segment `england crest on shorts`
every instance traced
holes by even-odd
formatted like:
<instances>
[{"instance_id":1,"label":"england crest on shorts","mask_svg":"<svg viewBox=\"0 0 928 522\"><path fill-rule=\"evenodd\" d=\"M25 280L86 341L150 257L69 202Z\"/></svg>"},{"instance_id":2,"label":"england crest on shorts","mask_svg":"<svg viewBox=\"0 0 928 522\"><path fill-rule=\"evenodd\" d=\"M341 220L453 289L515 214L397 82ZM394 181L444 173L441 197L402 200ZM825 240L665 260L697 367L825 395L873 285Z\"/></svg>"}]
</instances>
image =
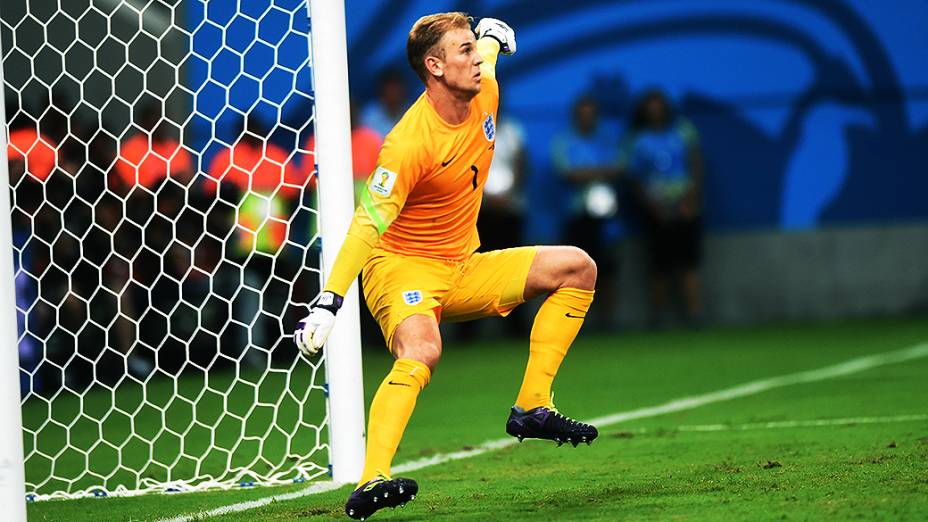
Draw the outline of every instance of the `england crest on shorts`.
<instances>
[{"instance_id":1,"label":"england crest on shorts","mask_svg":"<svg viewBox=\"0 0 928 522\"><path fill-rule=\"evenodd\" d=\"M402 293L404 302L408 305L413 305L417 304L422 301L422 296L421 291L417 290L413 290L411 291L405 291Z\"/></svg>"},{"instance_id":2,"label":"england crest on shorts","mask_svg":"<svg viewBox=\"0 0 928 522\"><path fill-rule=\"evenodd\" d=\"M491 114L490 112L483 123L483 131L486 138L490 142L494 141L495 137L495 124L492 112Z\"/></svg>"}]
</instances>

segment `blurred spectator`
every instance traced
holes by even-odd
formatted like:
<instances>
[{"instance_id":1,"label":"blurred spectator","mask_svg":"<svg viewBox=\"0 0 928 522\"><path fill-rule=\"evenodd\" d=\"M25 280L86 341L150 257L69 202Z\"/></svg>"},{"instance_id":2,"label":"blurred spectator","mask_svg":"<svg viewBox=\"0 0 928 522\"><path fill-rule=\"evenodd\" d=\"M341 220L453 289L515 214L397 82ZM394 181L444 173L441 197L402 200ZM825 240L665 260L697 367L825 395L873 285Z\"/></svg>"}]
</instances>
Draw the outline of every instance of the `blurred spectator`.
<instances>
[{"instance_id":1,"label":"blurred spectator","mask_svg":"<svg viewBox=\"0 0 928 522\"><path fill-rule=\"evenodd\" d=\"M407 107L407 86L402 73L398 69L388 68L380 73L378 80L378 90L377 99L372 101L363 108L360 123L364 126L373 129L383 138L388 134L403 115Z\"/></svg>"},{"instance_id":2,"label":"blurred spectator","mask_svg":"<svg viewBox=\"0 0 928 522\"><path fill-rule=\"evenodd\" d=\"M179 144L179 130L163 118L159 106L152 105L145 108L141 114L139 125L141 130L121 143L114 171L124 192L120 191L120 195L128 194L126 201L126 215L132 221L145 227L145 241L155 252L164 252L172 241L174 234L172 223L181 213L187 201L195 199L196 194L187 195L185 189L193 177L193 161L191 153ZM187 271L176 252L168 251L164 270L177 279ZM149 269L156 274L161 270L161 266L153 266ZM168 178L177 183L164 186ZM144 187L147 191L134 191L134 187ZM153 212L158 219L152 219Z\"/></svg>"},{"instance_id":3,"label":"blurred spectator","mask_svg":"<svg viewBox=\"0 0 928 522\"><path fill-rule=\"evenodd\" d=\"M193 176L191 154L179 144L177 137L170 135L171 126L167 121L162 119L161 114L157 107L152 106L145 109L141 123L142 131L131 136L121 144L118 160L114 168L122 182L127 186L139 185L151 189L156 188L165 178L172 177L185 186Z\"/></svg>"},{"instance_id":4,"label":"blurred spectator","mask_svg":"<svg viewBox=\"0 0 928 522\"><path fill-rule=\"evenodd\" d=\"M524 130L520 122L500 110L496 128L494 157L484 189L483 199L477 224L481 244L480 251L486 251L517 247L523 245L524 211L523 182L528 162ZM528 326L529 307L517 307L503 323L506 333L514 337L525 334ZM472 328L468 333L473 335L478 331Z\"/></svg>"},{"instance_id":5,"label":"blurred spectator","mask_svg":"<svg viewBox=\"0 0 928 522\"><path fill-rule=\"evenodd\" d=\"M174 240L175 222L181 214L187 202L196 196L187 194L185 188L193 177L193 160L191 154L179 144L179 130L163 118L159 105L148 105L138 115L136 126L140 130L120 143L109 186L124 200L126 224L119 223L116 252L126 252L133 261L128 297L121 304L129 317L142 314L150 307L167 315L177 305L177 291L161 274L180 281L187 272L190 264L184 249ZM137 376L147 376L156 360L163 371L172 372L182 363L183 354L173 343L168 349L165 326L148 314L140 322L139 341L159 351L156 358L149 348L139 347L129 353L129 369ZM123 266L114 266L110 276L119 280Z\"/></svg>"},{"instance_id":6,"label":"blurred spectator","mask_svg":"<svg viewBox=\"0 0 928 522\"><path fill-rule=\"evenodd\" d=\"M11 218L14 255L15 285L19 341L18 345L22 368L33 375L21 374L21 391L43 392L61 380L61 371L55 373L49 370L48 365L40 366L41 361L49 352L35 332L47 333L53 330L56 313L54 308L58 303L48 303L61 295L60 279L53 280L58 274L48 270L52 260L50 244L59 233L60 212L44 203L45 181L51 176L57 165L56 143L49 137L38 131L38 122L26 111L20 109L14 100L7 99L6 103L9 138L7 153L11 194ZM23 335L27 330L33 335ZM58 361L67 360L59 356Z\"/></svg>"},{"instance_id":7,"label":"blurred spectator","mask_svg":"<svg viewBox=\"0 0 928 522\"><path fill-rule=\"evenodd\" d=\"M351 132L352 164L355 200L355 205L359 204L359 198L366 181L375 168L380 149L383 143L383 135L371 128L360 123L357 114L356 106L352 102L350 114ZM308 139L305 148L315 154L315 137L313 133ZM307 176L314 170L314 165L306 165Z\"/></svg>"},{"instance_id":8,"label":"blurred spectator","mask_svg":"<svg viewBox=\"0 0 928 522\"><path fill-rule=\"evenodd\" d=\"M209 177L205 186L206 192L212 194L219 190L220 194L235 192L233 199L237 202L239 233L237 244L239 253L245 257L254 250L274 255L282 246L288 235L289 208L297 199L303 186L310 180L308 172L303 172L294 166L287 151L265 140L266 132L256 117L250 116L241 138L233 147L219 151L212 160L207 171Z\"/></svg>"},{"instance_id":9,"label":"blurred spectator","mask_svg":"<svg viewBox=\"0 0 928 522\"><path fill-rule=\"evenodd\" d=\"M46 376L42 372L36 371L41 363L44 354L42 344L33 335L24 335L28 326L29 316L24 310L29 310L35 302L38 294L38 286L25 268L30 267L29 251L24 251L20 256L14 256L14 279L17 316L18 351L20 370L20 396L25 397L30 391L38 394L43 392L46 385ZM14 236L14 244L17 248L21 248L21 243Z\"/></svg>"},{"instance_id":10,"label":"blurred spectator","mask_svg":"<svg viewBox=\"0 0 928 522\"><path fill-rule=\"evenodd\" d=\"M68 131L59 149L60 164L69 179L73 179L75 195L87 201L95 201L93 208L75 204L66 216L66 228L77 237L81 237L81 246L84 258L95 266L90 277L83 277L86 271L76 277L75 287L82 298L90 300L91 305L88 310L90 320L100 325L107 325L102 331L94 329L95 335L84 335L80 341L79 351L91 354L103 346L126 356L126 362L131 373L138 377L146 376L153 368L153 359L142 354L140 350L132 350L136 342L136 325L148 301L133 283L133 268L126 259L132 259L138 251L133 240L125 233L117 233L126 210L126 203L113 192L107 192L107 179L117 153L116 143L100 131L99 123L94 114L82 114L78 110L69 118ZM111 383L122 377L125 371L123 360L111 356L100 358L96 369L99 380ZM119 182L118 193L125 194L127 189ZM70 305L77 309L82 305L76 301ZM98 291L101 286L110 292Z\"/></svg>"},{"instance_id":11,"label":"blurred spectator","mask_svg":"<svg viewBox=\"0 0 928 522\"><path fill-rule=\"evenodd\" d=\"M39 127L45 135L49 137L57 143L62 143L70 131L68 127L69 118L65 113L76 105L73 97L69 96L64 88L57 87L53 89L51 99L51 105L43 107L44 111L38 117Z\"/></svg>"},{"instance_id":12,"label":"blurred spectator","mask_svg":"<svg viewBox=\"0 0 928 522\"><path fill-rule=\"evenodd\" d=\"M380 149L383 143L383 139L381 135L372 129L364 126L353 126L356 118L352 117L352 132L351 136L354 191L357 204L361 191L365 185L367 179L375 169Z\"/></svg>"},{"instance_id":13,"label":"blurred spectator","mask_svg":"<svg viewBox=\"0 0 928 522\"><path fill-rule=\"evenodd\" d=\"M484 189L483 200L477 224L481 242L481 249L485 251L516 247L522 245L523 213L522 183L527 163L524 130L521 124L506 114L500 113L496 128L494 157Z\"/></svg>"},{"instance_id":14,"label":"blurred spectator","mask_svg":"<svg viewBox=\"0 0 928 522\"><path fill-rule=\"evenodd\" d=\"M38 131L35 123L21 113L11 124L7 151L10 167L10 180L11 186L16 186L24 174L28 174L35 181L45 181L49 176L57 163L56 143Z\"/></svg>"},{"instance_id":15,"label":"blurred spectator","mask_svg":"<svg viewBox=\"0 0 928 522\"><path fill-rule=\"evenodd\" d=\"M644 94L634 111L631 131L623 146L623 164L627 169L635 195L643 215L649 255L651 290L652 322L658 327L666 323L670 284L678 275L681 279L687 319L692 325L701 321L702 309L699 273L701 258L702 226L702 189L703 175L702 158L697 131L687 119L675 115L665 95L654 89Z\"/></svg>"},{"instance_id":16,"label":"blurred spectator","mask_svg":"<svg viewBox=\"0 0 928 522\"><path fill-rule=\"evenodd\" d=\"M289 265L303 261L291 258L284 246L290 235L290 218L305 188L313 183L310 173L295 167L287 151L266 140L267 132L256 116L248 117L240 139L232 148L219 151L210 163L205 188L208 194L216 194L223 202L233 202L236 234L232 238L235 242L232 249L235 265L244 267L243 281L238 282L241 272L237 269L231 272L224 269L230 264L223 262L217 273L215 285L230 288L233 317L237 325L248 325L248 328L236 327L221 350L234 359L246 350L246 358L251 366L263 366L269 363L270 350L281 336L277 319L285 310L288 296L286 286L274 282L273 274L295 272Z\"/></svg>"},{"instance_id":17,"label":"blurred spectator","mask_svg":"<svg viewBox=\"0 0 928 522\"><path fill-rule=\"evenodd\" d=\"M552 147L553 163L556 171L572 188L566 239L562 242L583 248L596 262L598 270L597 299L598 306L592 308L594 326L611 326L609 322L617 305L614 294L617 271L617 250L622 231L618 218L618 197L616 187L619 176L619 134L617 130L600 122L598 103L591 96L582 96L574 103L572 126L555 137Z\"/></svg>"},{"instance_id":18,"label":"blurred spectator","mask_svg":"<svg viewBox=\"0 0 928 522\"><path fill-rule=\"evenodd\" d=\"M9 139L7 151L11 191L12 229L14 244L24 249L23 256L29 260L21 267L33 274L41 274L50 262L50 250L43 248L34 248L39 244L34 241L25 244L32 237L38 237L48 244L58 235L60 219L58 211L45 203L45 184L58 165L57 143L38 130L38 123L29 112L18 107L15 101L7 100L6 105L9 124Z\"/></svg>"}]
</instances>

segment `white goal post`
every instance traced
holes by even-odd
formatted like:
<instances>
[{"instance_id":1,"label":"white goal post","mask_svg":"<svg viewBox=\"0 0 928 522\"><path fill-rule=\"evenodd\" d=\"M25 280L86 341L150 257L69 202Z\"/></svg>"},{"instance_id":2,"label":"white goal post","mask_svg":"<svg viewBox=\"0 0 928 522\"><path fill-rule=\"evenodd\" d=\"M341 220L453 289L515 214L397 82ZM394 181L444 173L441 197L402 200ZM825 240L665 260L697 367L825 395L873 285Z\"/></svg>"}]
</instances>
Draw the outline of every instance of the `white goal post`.
<instances>
[{"instance_id":1,"label":"white goal post","mask_svg":"<svg viewBox=\"0 0 928 522\"><path fill-rule=\"evenodd\" d=\"M0 161L0 184L4 187L0 191L0 244L4 250L0 258L0 328L0 345L3 349L0 359L0 418L4 419L4 426L0 433L0 505L5 506L5 516L12 522L26 522L26 517L24 464L19 382L19 360L17 347L17 320L15 310L15 298L13 260L6 245L12 245L12 235L10 219L9 175L6 157L7 141L5 129L5 101L0 97L0 121L4 122L4 132L0 132L0 150L2 154ZM0 66L0 85L3 85L3 72Z\"/></svg>"},{"instance_id":2,"label":"white goal post","mask_svg":"<svg viewBox=\"0 0 928 522\"><path fill-rule=\"evenodd\" d=\"M330 274L333 262L346 236L354 212L349 94L345 14L343 1L310 0L311 31L313 50L325 49L324 54L315 50L313 67L315 80L317 141L316 154L320 188L320 217L323 240L323 265L326 278ZM355 482L360 479L364 462L364 404L360 350L359 301L357 285L352 285L339 312L339 318L325 347L326 367L329 385L330 431L330 453L333 466L333 479L337 482Z\"/></svg>"},{"instance_id":3,"label":"white goal post","mask_svg":"<svg viewBox=\"0 0 928 522\"><path fill-rule=\"evenodd\" d=\"M299 356L290 338L296 318L308 312L345 236L354 211L344 2L336 0L257 0L249 2L94 0L11 0L0 6L2 68L0 78L9 106L0 105L0 183L0 308L3 354L0 358L0 496L6 520L25 520L26 501L285 484L326 478L343 484L358 480L363 467L365 438L358 290L352 285L322 358L310 361ZM315 134L315 150L307 150L308 135Z\"/></svg>"}]
</instances>

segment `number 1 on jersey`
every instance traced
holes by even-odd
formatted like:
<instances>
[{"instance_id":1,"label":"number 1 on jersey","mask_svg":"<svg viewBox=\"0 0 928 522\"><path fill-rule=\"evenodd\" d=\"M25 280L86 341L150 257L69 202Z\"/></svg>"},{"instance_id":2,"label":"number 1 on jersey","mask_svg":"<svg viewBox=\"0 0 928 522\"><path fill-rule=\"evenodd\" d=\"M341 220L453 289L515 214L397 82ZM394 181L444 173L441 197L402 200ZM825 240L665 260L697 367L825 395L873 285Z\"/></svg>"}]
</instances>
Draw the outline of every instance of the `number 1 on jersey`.
<instances>
[{"instance_id":1,"label":"number 1 on jersey","mask_svg":"<svg viewBox=\"0 0 928 522\"><path fill-rule=\"evenodd\" d=\"M470 169L474 172L473 181L472 179L473 189L476 190L478 182L477 179L479 171L477 167L475 165L471 165Z\"/></svg>"}]
</instances>

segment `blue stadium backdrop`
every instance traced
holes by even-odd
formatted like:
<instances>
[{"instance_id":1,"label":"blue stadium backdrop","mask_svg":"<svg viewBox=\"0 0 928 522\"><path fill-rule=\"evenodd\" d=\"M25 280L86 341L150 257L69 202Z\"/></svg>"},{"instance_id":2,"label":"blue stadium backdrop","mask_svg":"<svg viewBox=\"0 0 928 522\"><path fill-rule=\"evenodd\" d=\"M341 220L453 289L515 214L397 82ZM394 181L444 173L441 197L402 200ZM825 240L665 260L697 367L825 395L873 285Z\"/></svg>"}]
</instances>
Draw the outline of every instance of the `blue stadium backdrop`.
<instances>
[{"instance_id":1,"label":"blue stadium backdrop","mask_svg":"<svg viewBox=\"0 0 928 522\"><path fill-rule=\"evenodd\" d=\"M353 97L363 100L371 96L376 71L386 66L405 68L405 35L417 15L438 10L465 10L476 16L491 16L507 20L518 31L519 52L500 66L504 107L526 126L532 159L530 241L556 241L557 211L562 203L548 157L549 139L567 122L571 103L580 93L593 92L609 115L620 121L639 92L651 86L664 87L701 132L707 163L707 223L710 229L799 229L835 224L928 218L928 67L924 67L928 41L928 4L917 0L874 2L867 0L695 0L592 0L568 2L552 0L517 1L347 0L349 53Z\"/></svg>"},{"instance_id":2,"label":"blue stadium backdrop","mask_svg":"<svg viewBox=\"0 0 928 522\"><path fill-rule=\"evenodd\" d=\"M196 108L191 123L191 143L195 149L204 151L199 157L201 171L205 171L217 151L232 144L240 133L244 114L256 116L265 129L275 129L270 139L290 152L306 142L307 135L299 136L293 129L301 129L312 116L312 82L309 61L309 44L306 34L309 24L305 0L205 1L206 8L186 9L187 21L196 55L191 55L186 63L189 89L195 93L191 101ZM307 157L297 154L293 156L302 168L311 168ZM268 11L270 3L280 9ZM299 31L288 31L288 26Z\"/></svg>"},{"instance_id":3,"label":"blue stadium backdrop","mask_svg":"<svg viewBox=\"0 0 928 522\"><path fill-rule=\"evenodd\" d=\"M361 104L373 97L377 73L386 66L407 70L404 38L413 21L422 14L442 10L465 10L476 16L494 16L510 22L518 31L520 52L500 66L504 109L522 121L527 131L531 157L529 241L556 242L562 202L557 180L552 175L548 153L551 137L567 123L571 104L582 92L595 94L613 124L622 125L636 95L652 85L665 89L699 129L707 161L707 226L712 230L755 229L805 229L827 225L928 219L928 70L924 61L928 45L928 3L918 0L751 0L646 0L526 1L346 0L352 97ZM256 32L268 31L243 17L233 17L233 2L209 2L206 17L213 25L191 16L195 45L213 57L210 65L205 61L190 64L191 83L202 87L194 103L212 119L200 118L194 128L208 159L219 143L208 141L210 127L218 124L220 142L238 116L224 102L242 112L257 110L270 123L275 117L261 99L285 102L281 119L297 126L312 114L308 96L290 93L294 82L303 93L311 92L308 71L294 72L307 56L306 40L284 34L263 36L285 44L276 56L265 44L250 47ZM307 23L299 0L274 1L292 13L292 24ZM304 140L279 129L274 139L290 149ZM230 47L248 49L242 62L229 51L216 51L224 37ZM271 0L242 0L243 12L265 5ZM416 76L408 71L408 84L418 91ZM243 70L255 78L237 75Z\"/></svg>"}]
</instances>

